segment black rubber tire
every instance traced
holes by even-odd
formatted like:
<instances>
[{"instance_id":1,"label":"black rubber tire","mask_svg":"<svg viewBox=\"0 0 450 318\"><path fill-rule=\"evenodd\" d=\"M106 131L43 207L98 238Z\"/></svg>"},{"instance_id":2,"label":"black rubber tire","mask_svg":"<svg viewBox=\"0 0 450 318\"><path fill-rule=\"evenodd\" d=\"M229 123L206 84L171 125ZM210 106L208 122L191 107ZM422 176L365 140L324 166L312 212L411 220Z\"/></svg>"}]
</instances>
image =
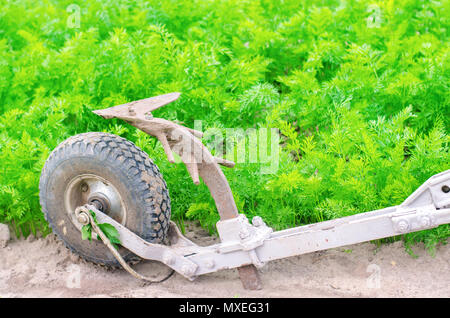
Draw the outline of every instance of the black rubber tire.
<instances>
[{"instance_id":1,"label":"black rubber tire","mask_svg":"<svg viewBox=\"0 0 450 318\"><path fill-rule=\"evenodd\" d=\"M42 170L39 187L40 193L40 203L46 219L53 231L65 244L69 249L87 260L95 263L114 267L120 265L102 242L93 237L92 241L82 240L80 230L74 225L64 204L64 194L71 180L77 176L85 174L93 174L107 180L117 189L127 208L126 227L147 241L153 243L164 243L168 232L171 209L169 194L166 184L158 168L146 154L130 141L112 134L97 132L90 132L81 134L71 137L63 142L51 153ZM120 252L126 261L136 260L136 256L121 246Z\"/></svg>"}]
</instances>

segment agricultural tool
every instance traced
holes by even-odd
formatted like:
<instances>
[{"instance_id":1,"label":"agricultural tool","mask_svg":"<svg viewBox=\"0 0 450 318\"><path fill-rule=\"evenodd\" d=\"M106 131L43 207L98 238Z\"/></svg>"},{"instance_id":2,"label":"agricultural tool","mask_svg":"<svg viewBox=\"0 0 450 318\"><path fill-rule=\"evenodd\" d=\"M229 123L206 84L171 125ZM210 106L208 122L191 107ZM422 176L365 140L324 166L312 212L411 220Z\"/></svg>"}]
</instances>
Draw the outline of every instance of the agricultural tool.
<instances>
[{"instance_id":1,"label":"agricultural tool","mask_svg":"<svg viewBox=\"0 0 450 318\"><path fill-rule=\"evenodd\" d=\"M195 184L199 184L201 178L209 189L221 218L217 225L220 243L209 246L198 246L184 236L170 219L171 206L167 186L158 168L145 153L129 141L118 136L106 133L85 133L74 136L61 143L50 155L42 171L40 182L40 194L41 206L52 229L68 248L90 261L111 266L121 265L134 276L145 280L149 279L135 272L128 264L136 258L161 262L191 281L199 275L237 267L245 289L261 289L257 268L272 260L433 228L450 222L450 170L434 175L414 192L400 205L332 220L274 232L259 216L255 216L250 223L245 215L239 214L229 185L219 165L233 168L234 162L213 156L201 142L202 132L191 129L161 118L154 118L151 112L177 99L180 93L170 93L93 112L104 118L119 118L148 134L156 137L161 143L169 161L175 162L174 152L181 158ZM118 231L121 246L116 249L97 225L108 223ZM80 232L88 224L102 240L82 240Z\"/></svg>"}]
</instances>

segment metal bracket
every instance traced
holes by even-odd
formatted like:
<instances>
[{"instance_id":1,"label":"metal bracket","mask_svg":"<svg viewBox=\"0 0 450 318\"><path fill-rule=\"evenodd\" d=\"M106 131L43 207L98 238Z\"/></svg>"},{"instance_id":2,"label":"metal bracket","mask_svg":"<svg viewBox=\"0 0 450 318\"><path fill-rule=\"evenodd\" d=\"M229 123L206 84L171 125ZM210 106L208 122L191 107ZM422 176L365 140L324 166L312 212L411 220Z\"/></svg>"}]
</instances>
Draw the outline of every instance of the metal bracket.
<instances>
[{"instance_id":1,"label":"metal bracket","mask_svg":"<svg viewBox=\"0 0 450 318\"><path fill-rule=\"evenodd\" d=\"M243 214L239 214L239 216L235 218L217 222L216 226L222 242L219 252L226 253L238 250L250 251L263 244L265 239L269 237L273 230L265 224L261 217L258 216L253 219L253 225L249 223L247 217Z\"/></svg>"},{"instance_id":2,"label":"metal bracket","mask_svg":"<svg viewBox=\"0 0 450 318\"><path fill-rule=\"evenodd\" d=\"M392 220L394 227L395 231L402 234L405 233L417 231L434 228L438 225L436 221L436 210L434 205L427 206L413 209L407 209L403 210L403 208L399 207L398 212L394 213Z\"/></svg>"},{"instance_id":3,"label":"metal bracket","mask_svg":"<svg viewBox=\"0 0 450 318\"><path fill-rule=\"evenodd\" d=\"M430 205L434 205L438 209L450 207L450 170L447 170L432 176L411 194L401 205L403 207L407 207L411 208L418 207L422 207Z\"/></svg>"},{"instance_id":4,"label":"metal bracket","mask_svg":"<svg viewBox=\"0 0 450 318\"><path fill-rule=\"evenodd\" d=\"M249 223L247 217L243 214L239 214L238 217L231 219L217 222L216 226L222 243L218 250L220 253L224 254L236 251L248 251L252 264L259 268L265 265L260 261L254 249L262 245L267 238L269 238L273 230L265 224L261 217L255 216L252 221L253 225Z\"/></svg>"}]
</instances>

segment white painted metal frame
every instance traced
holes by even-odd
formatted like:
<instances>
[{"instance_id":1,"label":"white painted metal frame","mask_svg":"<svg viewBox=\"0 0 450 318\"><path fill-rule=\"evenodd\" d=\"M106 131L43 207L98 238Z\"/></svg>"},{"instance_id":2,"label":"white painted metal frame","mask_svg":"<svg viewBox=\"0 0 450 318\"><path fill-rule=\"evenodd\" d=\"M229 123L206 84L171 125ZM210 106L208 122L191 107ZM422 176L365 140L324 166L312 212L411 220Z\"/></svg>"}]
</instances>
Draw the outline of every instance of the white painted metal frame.
<instances>
[{"instance_id":1,"label":"white painted metal frame","mask_svg":"<svg viewBox=\"0 0 450 318\"><path fill-rule=\"evenodd\" d=\"M442 224L450 223L450 169L430 178L402 203L401 205L327 221L274 232L263 221L260 217L254 217L251 224L243 214L231 219L218 221L217 228L222 243L204 247L198 246L183 236L172 221L169 232L171 242L170 246L149 243L92 206L85 206L95 212L99 223L109 223L118 229L123 246L144 259L160 261L190 280L200 275L226 269L252 264L259 267L272 260L353 244L437 227Z\"/></svg>"}]
</instances>

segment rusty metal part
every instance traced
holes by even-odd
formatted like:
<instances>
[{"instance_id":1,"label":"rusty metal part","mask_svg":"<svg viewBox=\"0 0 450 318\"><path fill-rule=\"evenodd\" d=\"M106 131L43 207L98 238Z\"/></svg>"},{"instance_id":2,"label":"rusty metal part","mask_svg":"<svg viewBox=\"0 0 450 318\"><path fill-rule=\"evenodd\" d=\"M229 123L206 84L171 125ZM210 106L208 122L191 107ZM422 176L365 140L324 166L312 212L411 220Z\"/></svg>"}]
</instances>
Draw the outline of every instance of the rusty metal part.
<instances>
[{"instance_id":1,"label":"rusty metal part","mask_svg":"<svg viewBox=\"0 0 450 318\"><path fill-rule=\"evenodd\" d=\"M158 96L135 101L128 103L101 110L93 111L98 115L102 116L102 117L107 119L114 118L120 118L124 116L144 116L159 108L168 104L178 99L181 93L171 93L167 94Z\"/></svg>"},{"instance_id":2,"label":"rusty metal part","mask_svg":"<svg viewBox=\"0 0 450 318\"><path fill-rule=\"evenodd\" d=\"M222 220L233 218L239 214L228 182L218 164L221 164L228 167L233 167L234 163L230 161L212 156L208 150L198 138L202 136L202 133L161 118L156 118L148 114L154 110L178 99L180 93L171 93L96 111L93 112L104 118L118 118L125 121L148 134L158 138L162 145L167 157L170 162L176 162L172 152L177 153L185 164L192 179L195 184L199 184L201 178L205 183L209 189ZM134 111L130 113L130 108Z\"/></svg>"},{"instance_id":3,"label":"rusty metal part","mask_svg":"<svg viewBox=\"0 0 450 318\"><path fill-rule=\"evenodd\" d=\"M258 271L254 265L246 265L238 268L238 272L242 283L244 288L244 289L253 290L258 290L262 289L262 284L259 275Z\"/></svg>"}]
</instances>

